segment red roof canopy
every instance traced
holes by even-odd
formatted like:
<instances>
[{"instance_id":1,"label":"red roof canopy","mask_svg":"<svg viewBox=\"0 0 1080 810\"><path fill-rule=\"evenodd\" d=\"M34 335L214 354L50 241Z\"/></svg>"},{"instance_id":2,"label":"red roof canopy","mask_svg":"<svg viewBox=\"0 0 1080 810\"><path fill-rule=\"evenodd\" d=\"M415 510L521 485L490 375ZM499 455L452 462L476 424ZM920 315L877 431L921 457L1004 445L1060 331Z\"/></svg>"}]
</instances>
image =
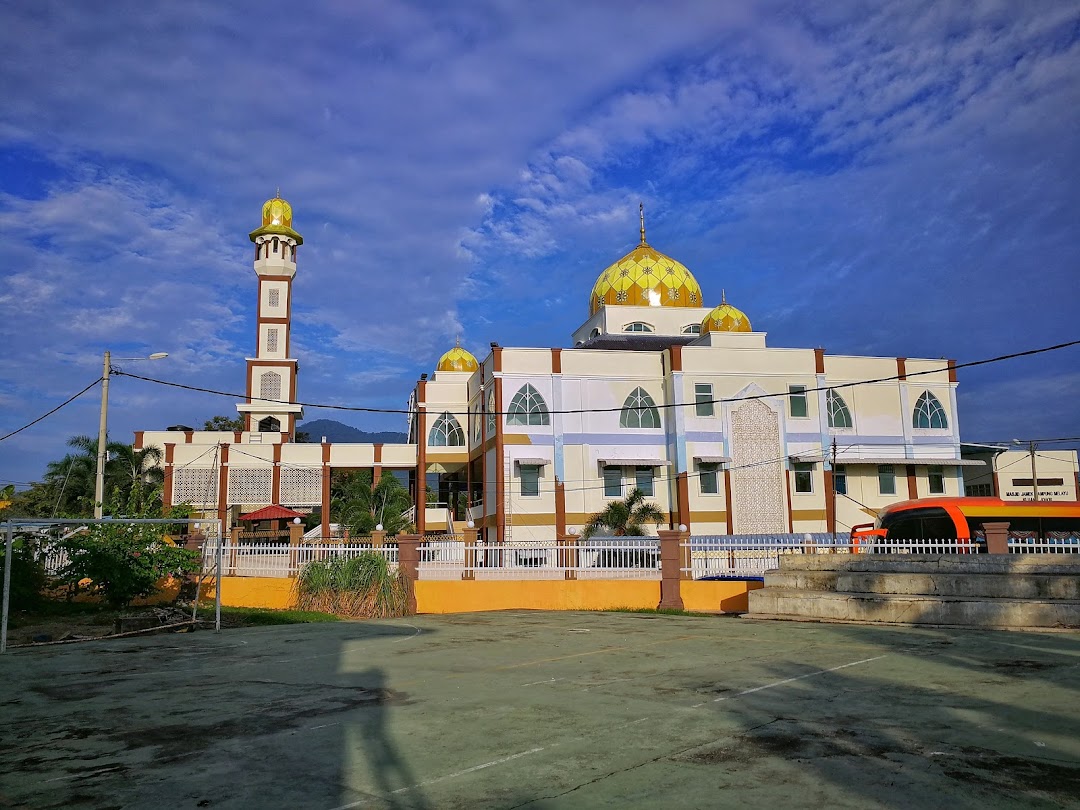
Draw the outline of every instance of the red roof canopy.
<instances>
[{"instance_id":1,"label":"red roof canopy","mask_svg":"<svg viewBox=\"0 0 1080 810\"><path fill-rule=\"evenodd\" d=\"M278 505L270 505L240 516L238 520L245 521L255 521L277 519L285 519L304 518L303 514Z\"/></svg>"}]
</instances>

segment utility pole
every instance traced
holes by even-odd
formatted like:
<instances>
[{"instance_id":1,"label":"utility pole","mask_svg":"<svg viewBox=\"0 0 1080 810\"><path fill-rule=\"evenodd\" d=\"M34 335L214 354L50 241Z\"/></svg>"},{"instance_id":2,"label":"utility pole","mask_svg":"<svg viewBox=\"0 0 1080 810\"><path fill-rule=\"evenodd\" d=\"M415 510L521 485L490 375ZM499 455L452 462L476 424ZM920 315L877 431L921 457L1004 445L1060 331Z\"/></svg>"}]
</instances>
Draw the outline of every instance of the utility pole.
<instances>
[{"instance_id":1,"label":"utility pole","mask_svg":"<svg viewBox=\"0 0 1080 810\"><path fill-rule=\"evenodd\" d=\"M1033 441L1029 441L1029 450L1032 476L1033 496L1033 500L1037 503L1039 500L1038 486L1036 468L1036 450L1037 444Z\"/></svg>"},{"instance_id":2,"label":"utility pole","mask_svg":"<svg viewBox=\"0 0 1080 810\"><path fill-rule=\"evenodd\" d=\"M107 349L104 354L98 441L95 481L95 498L94 515L95 519L101 519L103 515L104 485L104 472L107 460L107 425L108 395L111 367L111 354Z\"/></svg>"},{"instance_id":3,"label":"utility pole","mask_svg":"<svg viewBox=\"0 0 1080 810\"><path fill-rule=\"evenodd\" d=\"M834 549L836 544L837 506L836 475L837 443L834 435L831 444L831 470L832 474L830 478L831 483L832 513L833 518L832 533L832 541Z\"/></svg>"}]
</instances>

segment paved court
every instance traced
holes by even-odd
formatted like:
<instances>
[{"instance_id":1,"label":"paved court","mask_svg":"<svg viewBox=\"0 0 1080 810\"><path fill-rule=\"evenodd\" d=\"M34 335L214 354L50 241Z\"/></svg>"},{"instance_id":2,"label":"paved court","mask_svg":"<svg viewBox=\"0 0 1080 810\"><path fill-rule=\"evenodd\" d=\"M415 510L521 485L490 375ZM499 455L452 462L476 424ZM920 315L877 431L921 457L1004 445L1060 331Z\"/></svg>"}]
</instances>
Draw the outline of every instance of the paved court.
<instances>
[{"instance_id":1,"label":"paved court","mask_svg":"<svg viewBox=\"0 0 1080 810\"><path fill-rule=\"evenodd\" d=\"M842 807L1056 807L1080 805L1080 635L764 623L745 619L624 614L502 612L357 623L302 625L164 636L17 651L0 659L0 807L67 808L585 808Z\"/></svg>"}]
</instances>

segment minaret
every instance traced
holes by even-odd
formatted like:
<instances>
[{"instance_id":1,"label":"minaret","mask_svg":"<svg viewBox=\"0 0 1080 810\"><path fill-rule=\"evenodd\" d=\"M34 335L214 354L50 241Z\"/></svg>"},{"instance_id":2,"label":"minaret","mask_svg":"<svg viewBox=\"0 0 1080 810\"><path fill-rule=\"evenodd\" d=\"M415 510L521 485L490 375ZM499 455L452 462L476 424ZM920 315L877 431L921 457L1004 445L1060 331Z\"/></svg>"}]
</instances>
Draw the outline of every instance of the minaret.
<instances>
[{"instance_id":1,"label":"minaret","mask_svg":"<svg viewBox=\"0 0 1080 810\"><path fill-rule=\"evenodd\" d=\"M302 236L292 229L292 208L279 194L263 204L261 227L251 232L250 239L255 245L254 270L258 278L257 332L255 356L247 359L247 401L236 406L245 417L245 429L253 433L264 434L263 442L274 443L295 435L296 420L303 418L301 405L287 404L297 400L297 360L289 358L292 284L296 271L296 248L304 242Z\"/></svg>"}]
</instances>

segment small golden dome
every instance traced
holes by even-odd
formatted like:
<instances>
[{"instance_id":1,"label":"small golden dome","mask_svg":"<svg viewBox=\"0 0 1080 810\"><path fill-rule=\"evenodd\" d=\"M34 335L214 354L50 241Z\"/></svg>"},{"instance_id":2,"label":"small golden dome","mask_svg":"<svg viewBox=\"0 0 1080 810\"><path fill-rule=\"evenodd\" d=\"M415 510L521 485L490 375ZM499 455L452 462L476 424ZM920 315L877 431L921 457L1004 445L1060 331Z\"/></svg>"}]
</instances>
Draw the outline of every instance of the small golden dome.
<instances>
[{"instance_id":1,"label":"small golden dome","mask_svg":"<svg viewBox=\"0 0 1080 810\"><path fill-rule=\"evenodd\" d=\"M472 354L458 344L453 348L441 356L436 368L437 372L443 371L454 372L473 372L478 370L479 366L478 362Z\"/></svg>"},{"instance_id":2,"label":"small golden dome","mask_svg":"<svg viewBox=\"0 0 1080 810\"><path fill-rule=\"evenodd\" d=\"M622 305L683 307L701 307L702 295L697 281L685 266L653 248L646 242L643 209L640 205L641 213L640 244L630 252L602 272L595 283L590 298L590 314L595 314L601 306Z\"/></svg>"},{"instance_id":3,"label":"small golden dome","mask_svg":"<svg viewBox=\"0 0 1080 810\"><path fill-rule=\"evenodd\" d=\"M286 236L292 238L298 245L303 244L303 238L292 227L293 211L289 202L281 198L279 191L276 196L266 201L262 208L262 226L249 234L250 241L255 242L260 235L267 235Z\"/></svg>"},{"instance_id":4,"label":"small golden dome","mask_svg":"<svg viewBox=\"0 0 1080 810\"><path fill-rule=\"evenodd\" d=\"M702 334L707 334L711 332L752 332L751 324L746 314L737 308L726 302L726 294L722 293L722 303L711 311L702 322Z\"/></svg>"}]
</instances>

